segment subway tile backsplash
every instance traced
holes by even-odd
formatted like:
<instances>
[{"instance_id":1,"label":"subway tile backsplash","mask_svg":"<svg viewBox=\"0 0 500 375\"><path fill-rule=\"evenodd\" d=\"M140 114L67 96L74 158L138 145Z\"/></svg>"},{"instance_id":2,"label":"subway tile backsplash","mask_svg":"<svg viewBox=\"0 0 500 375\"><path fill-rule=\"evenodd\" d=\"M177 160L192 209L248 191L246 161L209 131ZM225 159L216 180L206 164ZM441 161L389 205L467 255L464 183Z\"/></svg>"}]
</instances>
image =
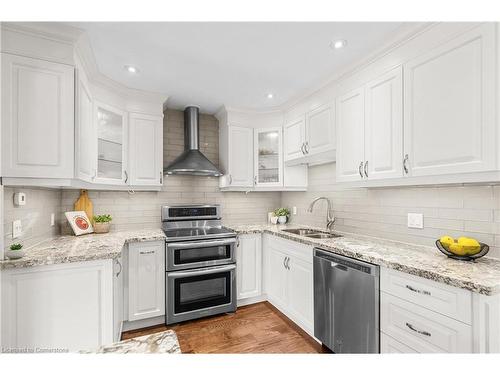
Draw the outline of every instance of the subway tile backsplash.
<instances>
[{"instance_id":1,"label":"subway tile backsplash","mask_svg":"<svg viewBox=\"0 0 500 375\"><path fill-rule=\"evenodd\" d=\"M327 196L332 200L336 218L335 229L342 231L374 236L411 243L433 246L436 239L446 234L456 237L465 235L474 237L490 245L490 252L488 256L500 258L500 186L466 186L378 188L368 189L358 188L348 189L335 184L335 162L309 168L309 192L283 192L281 198L282 205L289 207L297 206L298 213L292 217L292 222L325 227L326 202L318 202L313 213L308 213L307 209L311 201L318 196ZM424 229L407 228L407 213L424 213Z\"/></svg>"}]
</instances>

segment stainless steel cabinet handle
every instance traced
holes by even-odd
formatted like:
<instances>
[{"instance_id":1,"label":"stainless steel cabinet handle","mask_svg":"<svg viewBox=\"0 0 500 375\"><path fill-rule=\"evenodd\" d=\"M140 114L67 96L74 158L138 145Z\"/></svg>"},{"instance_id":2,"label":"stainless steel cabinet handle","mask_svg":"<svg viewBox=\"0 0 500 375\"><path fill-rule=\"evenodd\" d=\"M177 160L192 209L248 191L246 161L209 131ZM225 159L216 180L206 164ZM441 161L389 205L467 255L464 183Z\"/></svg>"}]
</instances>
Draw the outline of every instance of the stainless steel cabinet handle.
<instances>
[{"instance_id":1,"label":"stainless steel cabinet handle","mask_svg":"<svg viewBox=\"0 0 500 375\"><path fill-rule=\"evenodd\" d=\"M155 252L156 251L153 250L149 251L141 251L138 253L142 255L147 254L151 254Z\"/></svg>"},{"instance_id":2,"label":"stainless steel cabinet handle","mask_svg":"<svg viewBox=\"0 0 500 375\"><path fill-rule=\"evenodd\" d=\"M254 176L254 185L257 185L257 176Z\"/></svg>"},{"instance_id":3,"label":"stainless steel cabinet handle","mask_svg":"<svg viewBox=\"0 0 500 375\"><path fill-rule=\"evenodd\" d=\"M420 290L413 287L409 285L405 285L406 288L413 292L430 296L431 294L431 292L424 290Z\"/></svg>"},{"instance_id":4,"label":"stainless steel cabinet handle","mask_svg":"<svg viewBox=\"0 0 500 375\"><path fill-rule=\"evenodd\" d=\"M163 185L163 173L164 172L160 171L160 184Z\"/></svg>"},{"instance_id":5,"label":"stainless steel cabinet handle","mask_svg":"<svg viewBox=\"0 0 500 375\"><path fill-rule=\"evenodd\" d=\"M405 325L411 330L419 334L429 337L431 337L431 333L430 333L426 331L421 331L413 327L410 323L406 322Z\"/></svg>"},{"instance_id":6,"label":"stainless steel cabinet handle","mask_svg":"<svg viewBox=\"0 0 500 375\"><path fill-rule=\"evenodd\" d=\"M362 179L364 177L363 175L362 168L364 163L363 162L362 160L358 168L358 171Z\"/></svg>"},{"instance_id":7,"label":"stainless steel cabinet handle","mask_svg":"<svg viewBox=\"0 0 500 375\"><path fill-rule=\"evenodd\" d=\"M403 167L405 174L408 174L409 172L408 166L407 164L409 159L409 155L407 154L406 153L403 161Z\"/></svg>"},{"instance_id":8,"label":"stainless steel cabinet handle","mask_svg":"<svg viewBox=\"0 0 500 375\"><path fill-rule=\"evenodd\" d=\"M236 243L236 247L239 247L240 245L240 239L238 236L236 240L237 242Z\"/></svg>"},{"instance_id":9,"label":"stainless steel cabinet handle","mask_svg":"<svg viewBox=\"0 0 500 375\"><path fill-rule=\"evenodd\" d=\"M232 180L233 182L232 176L230 173L229 178L229 185L232 185Z\"/></svg>"},{"instance_id":10,"label":"stainless steel cabinet handle","mask_svg":"<svg viewBox=\"0 0 500 375\"><path fill-rule=\"evenodd\" d=\"M368 177L368 161L366 161L364 165L364 173L367 179Z\"/></svg>"},{"instance_id":11,"label":"stainless steel cabinet handle","mask_svg":"<svg viewBox=\"0 0 500 375\"><path fill-rule=\"evenodd\" d=\"M290 269L290 259L291 258L287 257L286 267L289 271Z\"/></svg>"},{"instance_id":12,"label":"stainless steel cabinet handle","mask_svg":"<svg viewBox=\"0 0 500 375\"><path fill-rule=\"evenodd\" d=\"M283 261L283 265L286 270L286 261L287 257L284 257Z\"/></svg>"},{"instance_id":13,"label":"stainless steel cabinet handle","mask_svg":"<svg viewBox=\"0 0 500 375\"><path fill-rule=\"evenodd\" d=\"M128 174L126 170L124 171L125 177L125 183L129 182L128 181Z\"/></svg>"},{"instance_id":14,"label":"stainless steel cabinet handle","mask_svg":"<svg viewBox=\"0 0 500 375\"><path fill-rule=\"evenodd\" d=\"M309 146L308 142L305 142L305 148L306 154L309 154Z\"/></svg>"},{"instance_id":15,"label":"stainless steel cabinet handle","mask_svg":"<svg viewBox=\"0 0 500 375\"><path fill-rule=\"evenodd\" d=\"M305 150L304 149L305 143L302 143L301 147L301 151L303 154L304 156L305 154Z\"/></svg>"},{"instance_id":16,"label":"stainless steel cabinet handle","mask_svg":"<svg viewBox=\"0 0 500 375\"><path fill-rule=\"evenodd\" d=\"M119 271L116 273L116 277L118 277L121 273L123 268L121 263L117 258L116 262L120 267Z\"/></svg>"}]
</instances>

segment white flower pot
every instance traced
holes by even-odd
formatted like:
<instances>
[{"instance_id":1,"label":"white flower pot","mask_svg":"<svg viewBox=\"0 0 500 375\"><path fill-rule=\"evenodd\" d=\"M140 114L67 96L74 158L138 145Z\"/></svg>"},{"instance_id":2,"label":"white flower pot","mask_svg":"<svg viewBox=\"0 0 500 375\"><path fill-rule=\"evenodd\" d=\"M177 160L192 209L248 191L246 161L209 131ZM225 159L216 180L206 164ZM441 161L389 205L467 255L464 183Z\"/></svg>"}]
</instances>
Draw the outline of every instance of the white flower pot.
<instances>
[{"instance_id":1,"label":"white flower pot","mask_svg":"<svg viewBox=\"0 0 500 375\"><path fill-rule=\"evenodd\" d=\"M272 218L271 216L271 223L273 224L277 224L278 222L278 218L277 216L273 216Z\"/></svg>"},{"instance_id":2,"label":"white flower pot","mask_svg":"<svg viewBox=\"0 0 500 375\"><path fill-rule=\"evenodd\" d=\"M10 250L10 249L5 251L5 256L10 259L18 259L22 258L25 254L25 251L21 249L22 250Z\"/></svg>"},{"instance_id":3,"label":"white flower pot","mask_svg":"<svg viewBox=\"0 0 500 375\"><path fill-rule=\"evenodd\" d=\"M287 216L279 216L278 218L278 222L281 224L285 224L287 221Z\"/></svg>"}]
</instances>

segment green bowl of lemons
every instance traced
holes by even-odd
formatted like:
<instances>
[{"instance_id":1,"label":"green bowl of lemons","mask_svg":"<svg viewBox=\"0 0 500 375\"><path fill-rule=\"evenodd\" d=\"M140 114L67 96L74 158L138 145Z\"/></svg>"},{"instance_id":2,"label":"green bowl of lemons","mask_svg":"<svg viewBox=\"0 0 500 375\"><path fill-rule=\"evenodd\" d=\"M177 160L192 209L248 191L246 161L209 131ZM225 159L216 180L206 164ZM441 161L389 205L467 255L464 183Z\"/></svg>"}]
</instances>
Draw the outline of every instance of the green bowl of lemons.
<instances>
[{"instance_id":1,"label":"green bowl of lemons","mask_svg":"<svg viewBox=\"0 0 500 375\"><path fill-rule=\"evenodd\" d=\"M461 237L456 240L450 236L444 236L436 241L436 246L442 253L451 258L459 260L472 261L481 257L487 254L489 250L489 246L476 240L477 239L466 237Z\"/></svg>"}]
</instances>

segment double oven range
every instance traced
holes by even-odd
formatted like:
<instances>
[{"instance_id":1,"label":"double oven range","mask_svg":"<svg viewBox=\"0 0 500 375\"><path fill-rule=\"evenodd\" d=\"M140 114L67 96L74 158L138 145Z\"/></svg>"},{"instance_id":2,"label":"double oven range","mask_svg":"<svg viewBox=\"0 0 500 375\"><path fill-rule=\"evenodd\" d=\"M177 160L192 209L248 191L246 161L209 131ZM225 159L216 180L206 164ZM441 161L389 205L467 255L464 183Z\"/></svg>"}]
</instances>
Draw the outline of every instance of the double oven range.
<instances>
[{"instance_id":1,"label":"double oven range","mask_svg":"<svg viewBox=\"0 0 500 375\"><path fill-rule=\"evenodd\" d=\"M221 210L220 205L207 205L163 206L161 214L162 220L162 228L166 236L166 252L165 256L166 268L166 299L166 325L211 315L236 311L236 267L235 254L236 234L221 225Z\"/></svg>"}]
</instances>

